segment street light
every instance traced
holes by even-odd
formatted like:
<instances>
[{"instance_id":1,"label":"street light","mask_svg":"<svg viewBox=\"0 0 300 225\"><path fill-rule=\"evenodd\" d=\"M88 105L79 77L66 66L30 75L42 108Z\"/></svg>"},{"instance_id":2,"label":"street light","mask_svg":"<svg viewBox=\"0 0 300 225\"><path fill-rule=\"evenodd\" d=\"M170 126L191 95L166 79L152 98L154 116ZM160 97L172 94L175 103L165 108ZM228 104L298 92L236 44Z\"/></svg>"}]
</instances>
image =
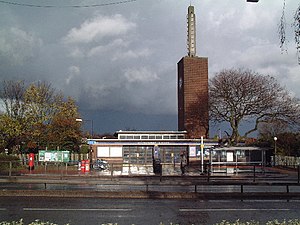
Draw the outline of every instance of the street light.
<instances>
[{"instance_id":1,"label":"street light","mask_svg":"<svg viewBox=\"0 0 300 225\"><path fill-rule=\"evenodd\" d=\"M91 122L91 135L93 139L93 120L88 120L87 118L87 120L80 118L76 118L76 122L85 122L83 121Z\"/></svg>"},{"instance_id":2,"label":"street light","mask_svg":"<svg viewBox=\"0 0 300 225\"><path fill-rule=\"evenodd\" d=\"M276 161L277 147L277 143L276 143L278 138L276 136L272 139L274 139L274 167L276 165Z\"/></svg>"}]
</instances>

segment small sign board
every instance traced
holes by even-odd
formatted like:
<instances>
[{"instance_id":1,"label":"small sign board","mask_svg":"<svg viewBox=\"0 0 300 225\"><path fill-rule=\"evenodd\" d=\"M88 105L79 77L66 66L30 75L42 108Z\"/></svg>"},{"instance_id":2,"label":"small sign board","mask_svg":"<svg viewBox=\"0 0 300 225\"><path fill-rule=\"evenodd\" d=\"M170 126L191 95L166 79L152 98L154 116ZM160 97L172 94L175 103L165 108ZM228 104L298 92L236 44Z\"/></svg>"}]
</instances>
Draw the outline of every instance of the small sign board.
<instances>
[{"instance_id":1,"label":"small sign board","mask_svg":"<svg viewBox=\"0 0 300 225\"><path fill-rule=\"evenodd\" d=\"M196 157L196 146L190 146L189 149L189 156L192 157Z\"/></svg>"},{"instance_id":2,"label":"small sign board","mask_svg":"<svg viewBox=\"0 0 300 225\"><path fill-rule=\"evenodd\" d=\"M87 143L88 145L92 145L96 144L96 141L92 140L88 140Z\"/></svg>"},{"instance_id":3,"label":"small sign board","mask_svg":"<svg viewBox=\"0 0 300 225\"><path fill-rule=\"evenodd\" d=\"M69 162L69 151L65 151L49 150L40 150L39 152L39 156L38 158L40 162Z\"/></svg>"},{"instance_id":4,"label":"small sign board","mask_svg":"<svg viewBox=\"0 0 300 225\"><path fill-rule=\"evenodd\" d=\"M233 162L234 158L234 156L233 152L227 152L227 162Z\"/></svg>"}]
</instances>

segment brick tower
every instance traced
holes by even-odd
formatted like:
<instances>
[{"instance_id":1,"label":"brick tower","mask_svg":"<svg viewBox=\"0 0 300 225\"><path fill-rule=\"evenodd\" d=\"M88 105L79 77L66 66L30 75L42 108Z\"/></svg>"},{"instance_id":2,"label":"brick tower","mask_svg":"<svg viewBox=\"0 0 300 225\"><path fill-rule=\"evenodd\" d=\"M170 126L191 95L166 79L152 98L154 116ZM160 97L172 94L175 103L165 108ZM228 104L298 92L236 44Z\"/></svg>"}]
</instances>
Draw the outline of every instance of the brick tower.
<instances>
[{"instance_id":1,"label":"brick tower","mask_svg":"<svg viewBox=\"0 0 300 225\"><path fill-rule=\"evenodd\" d=\"M188 51L188 55L182 58L177 64L178 76L178 131L187 131L188 138L199 138L202 136L206 138L208 137L209 125L208 100L208 58L196 56L196 20L193 6L189 6L187 18L188 28L187 43Z\"/></svg>"}]
</instances>

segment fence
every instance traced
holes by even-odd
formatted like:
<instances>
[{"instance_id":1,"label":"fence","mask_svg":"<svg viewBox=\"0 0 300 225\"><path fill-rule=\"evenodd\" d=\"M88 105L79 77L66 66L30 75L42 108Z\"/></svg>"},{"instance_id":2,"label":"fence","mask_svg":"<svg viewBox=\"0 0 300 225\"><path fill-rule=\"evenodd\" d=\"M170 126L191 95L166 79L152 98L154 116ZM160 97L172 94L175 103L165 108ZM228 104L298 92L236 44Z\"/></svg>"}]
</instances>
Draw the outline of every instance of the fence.
<instances>
[{"instance_id":1,"label":"fence","mask_svg":"<svg viewBox=\"0 0 300 225\"><path fill-rule=\"evenodd\" d=\"M288 167L293 168L297 168L300 164L300 157L286 156L276 155L275 158L275 164L272 163L272 165ZM272 156L272 162L274 162L273 158Z\"/></svg>"},{"instance_id":2,"label":"fence","mask_svg":"<svg viewBox=\"0 0 300 225\"><path fill-rule=\"evenodd\" d=\"M119 163L110 163L107 169L103 170L99 169L94 169L92 164L82 164L81 161L71 161L67 163L61 162L41 162L35 161L33 167L29 167L28 163L21 161L0 161L0 176L15 176L31 174L42 175L53 175L66 176L79 175L104 176L114 176L147 175L155 175L154 173L153 164L141 164ZM181 174L180 164L166 164L168 163L160 165L162 166L161 175L176 175ZM199 175L199 171L197 170L192 172Z\"/></svg>"}]
</instances>

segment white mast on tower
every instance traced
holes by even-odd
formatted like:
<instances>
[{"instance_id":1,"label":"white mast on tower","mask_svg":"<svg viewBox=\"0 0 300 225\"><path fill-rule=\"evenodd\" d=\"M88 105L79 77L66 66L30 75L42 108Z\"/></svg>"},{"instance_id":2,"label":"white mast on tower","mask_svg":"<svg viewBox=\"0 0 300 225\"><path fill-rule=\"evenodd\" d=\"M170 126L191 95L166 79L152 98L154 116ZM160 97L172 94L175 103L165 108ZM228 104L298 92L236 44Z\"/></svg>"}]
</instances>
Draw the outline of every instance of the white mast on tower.
<instances>
[{"instance_id":1,"label":"white mast on tower","mask_svg":"<svg viewBox=\"0 0 300 225\"><path fill-rule=\"evenodd\" d=\"M187 42L188 56L192 57L196 56L196 20L194 10L194 6L189 5L191 6L188 7L187 22L188 31L187 38Z\"/></svg>"}]
</instances>

